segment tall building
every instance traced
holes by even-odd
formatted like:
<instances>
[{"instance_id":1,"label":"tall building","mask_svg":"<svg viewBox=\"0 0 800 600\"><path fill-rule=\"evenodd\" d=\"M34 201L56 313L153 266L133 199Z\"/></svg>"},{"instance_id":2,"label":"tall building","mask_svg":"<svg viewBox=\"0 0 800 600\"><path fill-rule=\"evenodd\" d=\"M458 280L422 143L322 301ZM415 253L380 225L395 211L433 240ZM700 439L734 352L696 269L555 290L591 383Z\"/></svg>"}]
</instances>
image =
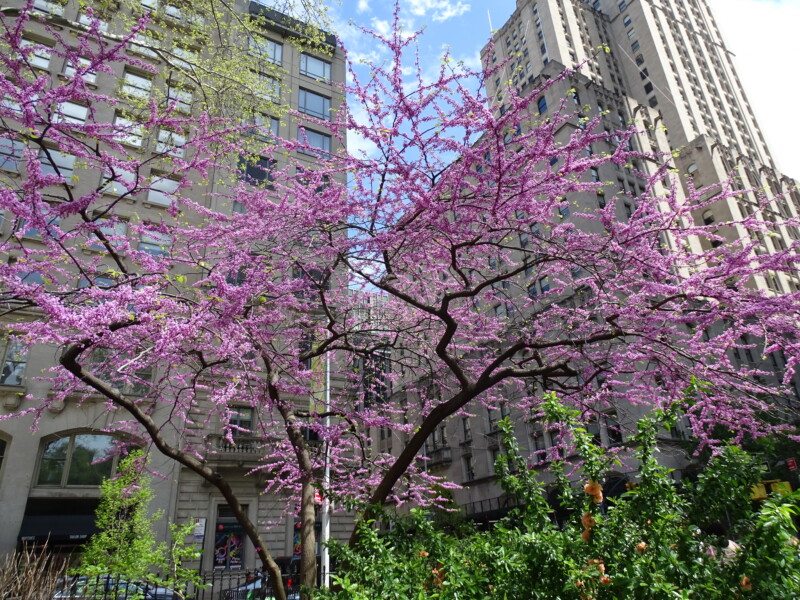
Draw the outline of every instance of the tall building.
<instances>
[{"instance_id":1,"label":"tall building","mask_svg":"<svg viewBox=\"0 0 800 600\"><path fill-rule=\"evenodd\" d=\"M40 110L42 123L67 118L72 123L113 123L128 131L122 142L142 166L143 190L130 192L119 182L107 182L107 175L53 149L52 155L62 173L75 174L68 184L75 197L98 190L100 204L108 201L118 219L117 232L125 233L128 222L167 222L177 182L165 176L164 152L180 152L181 138L177 132L150 132L136 127L136 113L153 98L158 102L176 102L179 114L188 115L212 104L215 85L203 90L183 70L195 58L202 60L204 49L188 45L187 27L211 17L202 13L204 4L144 0L120 4L95 5L101 35L120 36L145 11L152 13L148 29L126 52L140 62L110 65L114 72L85 73L83 80L99 94L114 100L86 106L64 102L53 114L46 107ZM93 532L101 479L114 473L117 459L98 462L113 451L115 412L98 396L53 404L40 415L35 433L31 433L33 415L0 423L0 554L13 550L23 543L48 544L53 549L74 553ZM241 72L264 84L270 98L249 99L254 137L267 140L272 136L303 140L321 152L338 152L338 139L304 121L305 115L328 120L343 99L339 84L345 80L345 61L333 35L316 30L314 42L301 45L295 41L309 33L309 26L252 1L237 0L234 10L264 17L259 30L235 42L249 66ZM167 521L196 523L194 537L203 554L195 566L202 570L253 569L259 561L221 494L191 472L153 451L151 468L164 477L154 478L154 510L164 511L158 534L168 539ZM252 521L259 523L273 557L292 555L298 542L296 523L278 496L263 494L264 476L246 475L261 462L257 438L247 432L255 428L258 416L253 407L233 402L231 423L205 422L184 433L207 445L209 463L226 473ZM35 0L35 14L26 27L24 43L35 49L28 60L31 77L50 76L51 86L75 76L77 68L56 51L59 36L68 41L87 31L86 3L75 0ZM24 397L46 398L52 384L39 376L54 364L58 349L39 344L27 351L6 337L0 340L0 414L23 411L36 405ZM10 118L0 122L0 186L14 188L25 178L24 137L16 134L20 125ZM231 184L230 169L224 169L193 185L192 193L210 209L229 213L243 210L224 193ZM7 217L0 224L4 239L19 238L21 247L41 248L41 232ZM268 185L273 159L256 156L239 164L239 176L250 183ZM157 234L134 241L140 251L163 255L165 240ZM314 169L316 153L300 151L290 159L298 162L297 171ZM141 384L124 389L126 395L141 395L156 373L141 372ZM217 105L224 116L235 90L224 90ZM13 330L14 319L36 318L35 313L16 314L3 321L3 330ZM349 535L349 525L333 519L332 534ZM222 433L225 426L235 425L232 444ZM54 172L50 157L41 154L42 168ZM14 19L13 7L3 9L7 19ZM88 284L75 274L76 289Z\"/></svg>"},{"instance_id":2,"label":"tall building","mask_svg":"<svg viewBox=\"0 0 800 600\"><path fill-rule=\"evenodd\" d=\"M682 195L733 178L735 186L752 192L713 203L694 216L697 224L739 220L756 213L770 235L727 226L717 232L728 241L752 235L756 254L778 252L800 238L798 229L778 222L800 214L800 192L795 181L777 171L710 10L704 0L517 0L517 8L482 50L483 64L487 66L486 93L501 112L510 92L525 96L542 87L544 79L555 79L565 68L582 66L571 75L548 88L532 105L535 119L545 119L564 102L564 110L576 114L556 135L564 142L584 118L602 115L601 127L607 131L634 126L639 132L630 139L631 149L673 156ZM515 435L532 463L545 463L560 456L552 432L528 414L520 414L509 401L509 408L474 408L472 416L453 417L428 438L422 461L426 469L462 485L452 496L470 518L485 522L501 517L515 501L502 492L494 477L494 461L500 450L498 421L508 414L515 424ZM608 163L591 170L592 181L608 183L599 194L580 193L567 198L578 207L604 207L609 196L617 195L618 219L630 217L645 183L636 172L650 173L656 162L641 159L626 167ZM599 443L611 447L622 445L636 418L636 408L618 407L593 418L586 426ZM662 459L680 478L694 469L678 446L686 434L680 427L661 436ZM749 284L772 293L800 291L798 274L775 273L754 278ZM779 352L760 359L748 351L731 356L736 365L750 364L781 377L787 360ZM631 463L608 476L605 486L606 497L618 496L635 475L635 464ZM797 376L784 401L796 418L800 389ZM759 194L784 195L760 213ZM586 149L590 154L614 151L613 140ZM696 239L697 251L725 243L719 239ZM529 293L540 294L549 290L549 282L534 282L535 288ZM382 448L391 448L391 438L379 440Z\"/></svg>"}]
</instances>

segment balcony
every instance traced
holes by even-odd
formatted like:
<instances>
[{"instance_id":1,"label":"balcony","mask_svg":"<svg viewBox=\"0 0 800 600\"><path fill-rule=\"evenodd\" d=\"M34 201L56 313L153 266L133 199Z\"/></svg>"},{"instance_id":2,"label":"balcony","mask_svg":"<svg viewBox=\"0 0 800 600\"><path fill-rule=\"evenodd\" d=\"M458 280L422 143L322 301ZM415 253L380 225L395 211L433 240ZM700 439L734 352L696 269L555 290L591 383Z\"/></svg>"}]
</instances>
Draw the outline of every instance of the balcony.
<instances>
[{"instance_id":1,"label":"balcony","mask_svg":"<svg viewBox=\"0 0 800 600\"><path fill-rule=\"evenodd\" d=\"M207 437L207 446L209 451L207 456L207 460L217 462L234 462L242 464L246 462L248 463L257 462L263 454L262 448L264 440L255 436L234 436L232 443L221 434L212 434Z\"/></svg>"},{"instance_id":2,"label":"balcony","mask_svg":"<svg viewBox=\"0 0 800 600\"><path fill-rule=\"evenodd\" d=\"M417 457L419 468L427 470L434 468L439 468L448 465L452 463L452 448L448 446L439 446L432 448L425 448L424 452L425 453Z\"/></svg>"}]
</instances>

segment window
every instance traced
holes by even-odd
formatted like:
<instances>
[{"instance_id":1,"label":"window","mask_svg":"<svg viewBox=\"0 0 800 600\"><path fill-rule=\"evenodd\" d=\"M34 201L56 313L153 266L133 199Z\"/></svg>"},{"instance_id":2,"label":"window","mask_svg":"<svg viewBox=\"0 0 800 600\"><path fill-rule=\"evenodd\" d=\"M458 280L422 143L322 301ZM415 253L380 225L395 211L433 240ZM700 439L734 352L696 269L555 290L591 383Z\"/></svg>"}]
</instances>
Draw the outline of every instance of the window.
<instances>
[{"instance_id":1,"label":"window","mask_svg":"<svg viewBox=\"0 0 800 600\"><path fill-rule=\"evenodd\" d=\"M165 7L164 12L167 17L176 21L183 21L183 15L181 9L177 6L170 4Z\"/></svg>"},{"instance_id":2,"label":"window","mask_svg":"<svg viewBox=\"0 0 800 600\"><path fill-rule=\"evenodd\" d=\"M545 42L540 45L540 53L543 55L547 53L547 50Z\"/></svg>"},{"instance_id":3,"label":"window","mask_svg":"<svg viewBox=\"0 0 800 600\"><path fill-rule=\"evenodd\" d=\"M622 12L626 10L627 6L627 2L623 0L623 1L618 4L619 12Z\"/></svg>"},{"instance_id":4,"label":"window","mask_svg":"<svg viewBox=\"0 0 800 600\"><path fill-rule=\"evenodd\" d=\"M114 195L121 195L126 193L135 187L136 183L136 175L132 172L123 170L119 168L115 168L113 172L107 171L104 176L104 184L103 193Z\"/></svg>"},{"instance_id":5,"label":"window","mask_svg":"<svg viewBox=\"0 0 800 600\"><path fill-rule=\"evenodd\" d=\"M92 19L86 14L80 14L78 21L79 23L88 29L92 26L94 22L97 22L98 27L98 31L103 33L107 32L108 28L108 22L99 19L96 13Z\"/></svg>"},{"instance_id":6,"label":"window","mask_svg":"<svg viewBox=\"0 0 800 600\"><path fill-rule=\"evenodd\" d=\"M250 407L235 406L230 408L230 418L228 423L232 437L253 435L253 429L255 421L254 416L254 409Z\"/></svg>"},{"instance_id":7,"label":"window","mask_svg":"<svg viewBox=\"0 0 800 600\"><path fill-rule=\"evenodd\" d=\"M145 76L139 75L129 71L125 71L123 76L122 91L127 94L136 98L144 99L150 96L152 88L152 80Z\"/></svg>"},{"instance_id":8,"label":"window","mask_svg":"<svg viewBox=\"0 0 800 600\"><path fill-rule=\"evenodd\" d=\"M643 55L640 54L636 56L635 61L636 65L639 66L643 65L645 61Z\"/></svg>"},{"instance_id":9,"label":"window","mask_svg":"<svg viewBox=\"0 0 800 600\"><path fill-rule=\"evenodd\" d=\"M158 0L140 0L140 4L142 8L149 11L153 11L157 10L158 6Z\"/></svg>"},{"instance_id":10,"label":"window","mask_svg":"<svg viewBox=\"0 0 800 600\"><path fill-rule=\"evenodd\" d=\"M0 374L0 385L18 386L22 384L27 362L27 349L25 345L21 340L11 339L8 342L4 350L2 371Z\"/></svg>"},{"instance_id":11,"label":"window","mask_svg":"<svg viewBox=\"0 0 800 600\"><path fill-rule=\"evenodd\" d=\"M214 570L241 569L243 565L244 554L243 541L246 537L242 527L237 520L231 508L227 505L219 505L217 511L216 528L214 534L213 566ZM247 513L248 505L242 505L243 512Z\"/></svg>"},{"instance_id":12,"label":"window","mask_svg":"<svg viewBox=\"0 0 800 600\"><path fill-rule=\"evenodd\" d=\"M85 124L88 114L88 107L70 102L64 102L57 105L56 113L53 118L53 122L60 123Z\"/></svg>"},{"instance_id":13,"label":"window","mask_svg":"<svg viewBox=\"0 0 800 600\"><path fill-rule=\"evenodd\" d=\"M626 27L630 26L632 22L632 19L630 15L626 15L623 20L623 26Z\"/></svg>"},{"instance_id":14,"label":"window","mask_svg":"<svg viewBox=\"0 0 800 600\"><path fill-rule=\"evenodd\" d=\"M656 97L654 96L653 96L648 99L649 106L654 108L658 105L658 101Z\"/></svg>"},{"instance_id":15,"label":"window","mask_svg":"<svg viewBox=\"0 0 800 600\"><path fill-rule=\"evenodd\" d=\"M57 15L62 15L64 9L62 4L53 1L47 0L35 0L33 7L35 11L46 14Z\"/></svg>"},{"instance_id":16,"label":"window","mask_svg":"<svg viewBox=\"0 0 800 600\"><path fill-rule=\"evenodd\" d=\"M51 48L41 42L27 39L22 39L20 46L25 51L25 57L28 63L32 67L45 70L49 68L51 53Z\"/></svg>"},{"instance_id":17,"label":"window","mask_svg":"<svg viewBox=\"0 0 800 600\"><path fill-rule=\"evenodd\" d=\"M15 172L18 171L22 158L23 152L25 147L23 142L6 138L0 138L0 168Z\"/></svg>"},{"instance_id":18,"label":"window","mask_svg":"<svg viewBox=\"0 0 800 600\"><path fill-rule=\"evenodd\" d=\"M168 256L172 239L169 235L155 231L151 231L147 233L142 233L138 249L152 256Z\"/></svg>"},{"instance_id":19,"label":"window","mask_svg":"<svg viewBox=\"0 0 800 600\"><path fill-rule=\"evenodd\" d=\"M301 88L299 92L299 111L323 120L330 120L331 99Z\"/></svg>"},{"instance_id":20,"label":"window","mask_svg":"<svg viewBox=\"0 0 800 600\"><path fill-rule=\"evenodd\" d=\"M632 39L635 37L636 33L634 28L630 28L632 29L627 30L627 36L630 38L628 39Z\"/></svg>"},{"instance_id":21,"label":"window","mask_svg":"<svg viewBox=\"0 0 800 600\"><path fill-rule=\"evenodd\" d=\"M189 113L191 111L192 97L192 92L187 90L172 86L170 86L167 91L167 99L170 105L174 105L175 110L185 113Z\"/></svg>"},{"instance_id":22,"label":"window","mask_svg":"<svg viewBox=\"0 0 800 600\"><path fill-rule=\"evenodd\" d=\"M260 156L252 158L240 158L239 167L240 179L252 185L265 187L269 189L273 189L271 183L274 179L273 172L276 164L275 160L265 157Z\"/></svg>"},{"instance_id":23,"label":"window","mask_svg":"<svg viewBox=\"0 0 800 600\"><path fill-rule=\"evenodd\" d=\"M710 225L714 223L715 221L715 217L712 211L710 210L705 210L702 215L703 223L706 225Z\"/></svg>"},{"instance_id":24,"label":"window","mask_svg":"<svg viewBox=\"0 0 800 600\"><path fill-rule=\"evenodd\" d=\"M592 167L591 169L590 167L591 180L594 182L600 182L599 171L597 168Z\"/></svg>"},{"instance_id":25,"label":"window","mask_svg":"<svg viewBox=\"0 0 800 600\"><path fill-rule=\"evenodd\" d=\"M268 39L257 36L251 36L249 39L249 50L251 54L275 64L280 65L282 62L282 44L276 42Z\"/></svg>"},{"instance_id":26,"label":"window","mask_svg":"<svg viewBox=\"0 0 800 600\"><path fill-rule=\"evenodd\" d=\"M300 59L300 74L319 80L326 81L330 81L331 75L331 64L327 62L307 54L301 54Z\"/></svg>"},{"instance_id":27,"label":"window","mask_svg":"<svg viewBox=\"0 0 800 600\"><path fill-rule=\"evenodd\" d=\"M578 90L572 90L571 95L574 104L576 105L580 105L580 97L577 91Z\"/></svg>"},{"instance_id":28,"label":"window","mask_svg":"<svg viewBox=\"0 0 800 600\"><path fill-rule=\"evenodd\" d=\"M281 90L280 81L277 79L261 73L258 74L259 79L259 83L263 92L262 96L276 103L280 101L280 94Z\"/></svg>"},{"instance_id":29,"label":"window","mask_svg":"<svg viewBox=\"0 0 800 600\"><path fill-rule=\"evenodd\" d=\"M279 137L280 121L279 119L260 113L254 113L248 121L243 121L243 125L249 126L246 132L263 140L267 141L275 137Z\"/></svg>"},{"instance_id":30,"label":"window","mask_svg":"<svg viewBox=\"0 0 800 600\"><path fill-rule=\"evenodd\" d=\"M136 121L127 118L120 115L116 115L114 121L114 134L120 143L139 148L143 144L144 127Z\"/></svg>"},{"instance_id":31,"label":"window","mask_svg":"<svg viewBox=\"0 0 800 600\"><path fill-rule=\"evenodd\" d=\"M644 85L644 90L646 94L650 94L653 91L654 87L652 82L649 82Z\"/></svg>"},{"instance_id":32,"label":"window","mask_svg":"<svg viewBox=\"0 0 800 600\"><path fill-rule=\"evenodd\" d=\"M52 149L44 150L40 152L39 158L42 174L48 174L59 175L66 180L72 176L74 168L75 156Z\"/></svg>"},{"instance_id":33,"label":"window","mask_svg":"<svg viewBox=\"0 0 800 600\"><path fill-rule=\"evenodd\" d=\"M158 141L156 147L157 152L167 154L173 157L184 157L184 152L183 147L187 141L183 134L167 129L160 129L158 135Z\"/></svg>"},{"instance_id":34,"label":"window","mask_svg":"<svg viewBox=\"0 0 800 600\"><path fill-rule=\"evenodd\" d=\"M305 143L312 148L308 149L302 148L298 150L300 153L313 155L326 154L330 154L331 148L331 136L311 130L303 128L299 128L298 133L298 141ZM317 149L321 152L317 152L313 149Z\"/></svg>"},{"instance_id":35,"label":"window","mask_svg":"<svg viewBox=\"0 0 800 600\"><path fill-rule=\"evenodd\" d=\"M546 98L543 96L537 100L537 103L538 113L541 114L545 113L547 110L547 103Z\"/></svg>"},{"instance_id":36,"label":"window","mask_svg":"<svg viewBox=\"0 0 800 600\"><path fill-rule=\"evenodd\" d=\"M99 486L105 478L109 478L114 474L117 460L116 452L117 446L112 435L84 433L56 438L46 443L40 459L36 482L37 486L57 487L80 486Z\"/></svg>"},{"instance_id":37,"label":"window","mask_svg":"<svg viewBox=\"0 0 800 600\"><path fill-rule=\"evenodd\" d=\"M461 425L462 425L462 430L463 442L466 443L471 442L472 438L470 421L468 417L463 417Z\"/></svg>"},{"instance_id":38,"label":"window","mask_svg":"<svg viewBox=\"0 0 800 600\"><path fill-rule=\"evenodd\" d=\"M539 288L543 294L551 289L551 287L548 276L543 276L538 280Z\"/></svg>"},{"instance_id":39,"label":"window","mask_svg":"<svg viewBox=\"0 0 800 600\"><path fill-rule=\"evenodd\" d=\"M615 413L604 414L603 417L609 447L616 447L622 445L623 441L623 437L620 424Z\"/></svg>"},{"instance_id":40,"label":"window","mask_svg":"<svg viewBox=\"0 0 800 600\"><path fill-rule=\"evenodd\" d=\"M122 239L127 235L127 223L123 221L107 219L100 219L95 222L99 227L100 232L109 240L112 247L118 248L124 245ZM98 250L105 250L105 246L98 239L90 244L90 248ZM100 277L95 279L95 284L107 278Z\"/></svg>"},{"instance_id":41,"label":"window","mask_svg":"<svg viewBox=\"0 0 800 600\"><path fill-rule=\"evenodd\" d=\"M570 214L570 208L568 204L563 204L558 208L560 218L563 219L569 216Z\"/></svg>"},{"instance_id":42,"label":"window","mask_svg":"<svg viewBox=\"0 0 800 600\"><path fill-rule=\"evenodd\" d=\"M147 202L160 206L171 206L175 199L175 195L179 186L179 182L168 178L160 178L152 181L147 196Z\"/></svg>"},{"instance_id":43,"label":"window","mask_svg":"<svg viewBox=\"0 0 800 600\"><path fill-rule=\"evenodd\" d=\"M646 68L644 69L643 69L639 72L640 76L641 79L644 80L648 78L649 74L648 70Z\"/></svg>"},{"instance_id":44,"label":"window","mask_svg":"<svg viewBox=\"0 0 800 600\"><path fill-rule=\"evenodd\" d=\"M81 77L85 83L90 84L96 83L96 72L87 69L90 65L90 60L83 58L79 58L75 61L66 62L64 69L64 77L71 79L77 76Z\"/></svg>"},{"instance_id":45,"label":"window","mask_svg":"<svg viewBox=\"0 0 800 600\"><path fill-rule=\"evenodd\" d=\"M637 52L640 48L640 44L637 39L637 41L634 41L631 45L631 49L633 52Z\"/></svg>"},{"instance_id":46,"label":"window","mask_svg":"<svg viewBox=\"0 0 800 600\"><path fill-rule=\"evenodd\" d=\"M474 465L474 461L472 455L462 455L462 460L463 476L465 481L471 481L475 479Z\"/></svg>"}]
</instances>

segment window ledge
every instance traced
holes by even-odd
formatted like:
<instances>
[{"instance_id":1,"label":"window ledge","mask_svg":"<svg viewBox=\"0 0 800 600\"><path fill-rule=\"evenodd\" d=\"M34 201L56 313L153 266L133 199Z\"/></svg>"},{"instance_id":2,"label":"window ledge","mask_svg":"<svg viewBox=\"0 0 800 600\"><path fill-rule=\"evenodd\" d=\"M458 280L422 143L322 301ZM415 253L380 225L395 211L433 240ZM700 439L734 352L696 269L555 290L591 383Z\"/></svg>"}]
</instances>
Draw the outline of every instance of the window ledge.
<instances>
[{"instance_id":1,"label":"window ledge","mask_svg":"<svg viewBox=\"0 0 800 600\"><path fill-rule=\"evenodd\" d=\"M2 384L0 387L0 402L5 409L12 410L19 407L26 393L26 387L23 385L8 385Z\"/></svg>"}]
</instances>

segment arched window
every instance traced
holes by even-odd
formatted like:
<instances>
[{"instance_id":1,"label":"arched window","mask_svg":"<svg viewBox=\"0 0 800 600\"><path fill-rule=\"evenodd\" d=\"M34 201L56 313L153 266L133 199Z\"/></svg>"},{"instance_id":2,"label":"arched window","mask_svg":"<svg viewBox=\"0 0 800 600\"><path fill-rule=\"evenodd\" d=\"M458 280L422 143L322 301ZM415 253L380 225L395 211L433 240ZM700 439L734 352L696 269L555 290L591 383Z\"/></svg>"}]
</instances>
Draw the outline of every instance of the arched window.
<instances>
[{"instance_id":1,"label":"arched window","mask_svg":"<svg viewBox=\"0 0 800 600\"><path fill-rule=\"evenodd\" d=\"M47 487L99 486L103 479L112 476L116 471L118 443L112 435L87 432L69 434L51 438L45 442L40 459L36 480L36 486Z\"/></svg>"}]
</instances>

